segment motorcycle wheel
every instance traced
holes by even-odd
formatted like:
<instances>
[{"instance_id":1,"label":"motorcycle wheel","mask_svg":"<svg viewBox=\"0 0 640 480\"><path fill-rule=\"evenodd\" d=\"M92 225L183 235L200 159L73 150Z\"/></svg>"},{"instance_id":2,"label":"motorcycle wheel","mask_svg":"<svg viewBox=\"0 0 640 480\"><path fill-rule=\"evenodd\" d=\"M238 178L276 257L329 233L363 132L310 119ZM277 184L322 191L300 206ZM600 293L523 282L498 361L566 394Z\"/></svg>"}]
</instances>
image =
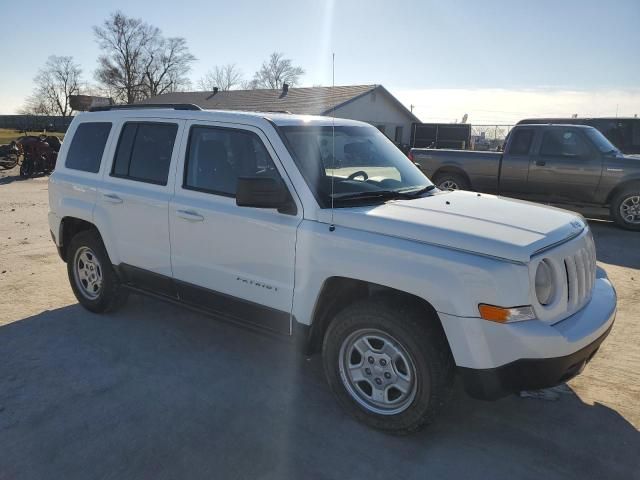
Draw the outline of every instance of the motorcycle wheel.
<instances>
[{"instance_id":1,"label":"motorcycle wheel","mask_svg":"<svg viewBox=\"0 0 640 480\"><path fill-rule=\"evenodd\" d=\"M28 178L32 176L33 174L33 162L29 159L24 159L20 167L20 176L23 178Z\"/></svg>"}]
</instances>

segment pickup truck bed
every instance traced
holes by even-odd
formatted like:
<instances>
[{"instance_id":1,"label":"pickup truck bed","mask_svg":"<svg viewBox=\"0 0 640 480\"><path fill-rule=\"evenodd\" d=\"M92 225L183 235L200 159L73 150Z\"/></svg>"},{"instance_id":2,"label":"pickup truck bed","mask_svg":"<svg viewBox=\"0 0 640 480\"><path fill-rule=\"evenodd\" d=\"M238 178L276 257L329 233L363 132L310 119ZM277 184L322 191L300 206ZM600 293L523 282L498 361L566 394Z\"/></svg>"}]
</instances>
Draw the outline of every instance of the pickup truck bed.
<instances>
[{"instance_id":1,"label":"pickup truck bed","mask_svg":"<svg viewBox=\"0 0 640 480\"><path fill-rule=\"evenodd\" d=\"M508 135L504 153L471 151L423 149L412 149L409 156L441 189L464 189L497 194L544 203L582 207L608 208L611 216L619 225L627 229L640 230L640 156L622 154L595 128L582 125L517 125Z\"/></svg>"}]
</instances>

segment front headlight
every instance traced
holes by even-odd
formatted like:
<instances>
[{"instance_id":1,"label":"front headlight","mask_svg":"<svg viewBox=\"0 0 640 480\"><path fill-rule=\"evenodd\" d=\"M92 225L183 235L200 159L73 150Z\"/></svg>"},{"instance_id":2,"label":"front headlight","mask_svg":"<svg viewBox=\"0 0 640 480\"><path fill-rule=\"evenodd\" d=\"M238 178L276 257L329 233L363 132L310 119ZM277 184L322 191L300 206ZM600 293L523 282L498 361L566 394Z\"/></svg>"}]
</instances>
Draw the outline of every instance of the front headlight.
<instances>
[{"instance_id":1,"label":"front headlight","mask_svg":"<svg viewBox=\"0 0 640 480\"><path fill-rule=\"evenodd\" d=\"M538 302L544 306L549 305L553 301L555 293L555 288L552 268L547 259L543 259L537 266L535 277L535 290Z\"/></svg>"}]
</instances>

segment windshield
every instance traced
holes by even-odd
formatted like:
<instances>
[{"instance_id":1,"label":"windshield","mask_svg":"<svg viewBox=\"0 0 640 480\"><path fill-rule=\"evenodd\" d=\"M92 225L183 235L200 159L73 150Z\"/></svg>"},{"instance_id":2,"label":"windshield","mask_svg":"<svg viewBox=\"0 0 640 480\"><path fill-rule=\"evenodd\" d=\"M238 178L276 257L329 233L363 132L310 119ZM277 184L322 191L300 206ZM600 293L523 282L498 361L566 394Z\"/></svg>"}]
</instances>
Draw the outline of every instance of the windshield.
<instances>
[{"instance_id":1,"label":"windshield","mask_svg":"<svg viewBox=\"0 0 640 480\"><path fill-rule=\"evenodd\" d=\"M323 209L330 207L332 196L336 207L345 206L343 200L357 197L362 203L379 201L393 197L390 193L404 193L419 192L430 187L431 183L417 167L386 137L374 127L366 126L336 126L334 135L332 126L286 126L280 128L287 142L293 158Z\"/></svg>"},{"instance_id":2,"label":"windshield","mask_svg":"<svg viewBox=\"0 0 640 480\"><path fill-rule=\"evenodd\" d=\"M586 134L599 150L603 153L618 152L618 149L598 130L594 128L586 128Z\"/></svg>"}]
</instances>

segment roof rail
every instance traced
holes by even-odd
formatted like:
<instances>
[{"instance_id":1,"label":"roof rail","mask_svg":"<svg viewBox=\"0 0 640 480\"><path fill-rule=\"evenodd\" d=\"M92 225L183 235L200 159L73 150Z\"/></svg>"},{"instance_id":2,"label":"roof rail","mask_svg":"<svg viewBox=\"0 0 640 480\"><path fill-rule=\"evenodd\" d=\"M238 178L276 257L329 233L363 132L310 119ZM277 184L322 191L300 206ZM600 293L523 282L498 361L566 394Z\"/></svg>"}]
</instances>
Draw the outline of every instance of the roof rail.
<instances>
[{"instance_id":1,"label":"roof rail","mask_svg":"<svg viewBox=\"0 0 640 480\"><path fill-rule=\"evenodd\" d=\"M271 113L288 114L292 114L292 112L287 110L256 110L260 113Z\"/></svg>"},{"instance_id":2,"label":"roof rail","mask_svg":"<svg viewBox=\"0 0 640 480\"><path fill-rule=\"evenodd\" d=\"M185 110L202 110L199 106L192 104L126 104L122 105L95 106L89 109L90 112L95 112L117 110L126 110L149 109L162 109Z\"/></svg>"}]
</instances>

